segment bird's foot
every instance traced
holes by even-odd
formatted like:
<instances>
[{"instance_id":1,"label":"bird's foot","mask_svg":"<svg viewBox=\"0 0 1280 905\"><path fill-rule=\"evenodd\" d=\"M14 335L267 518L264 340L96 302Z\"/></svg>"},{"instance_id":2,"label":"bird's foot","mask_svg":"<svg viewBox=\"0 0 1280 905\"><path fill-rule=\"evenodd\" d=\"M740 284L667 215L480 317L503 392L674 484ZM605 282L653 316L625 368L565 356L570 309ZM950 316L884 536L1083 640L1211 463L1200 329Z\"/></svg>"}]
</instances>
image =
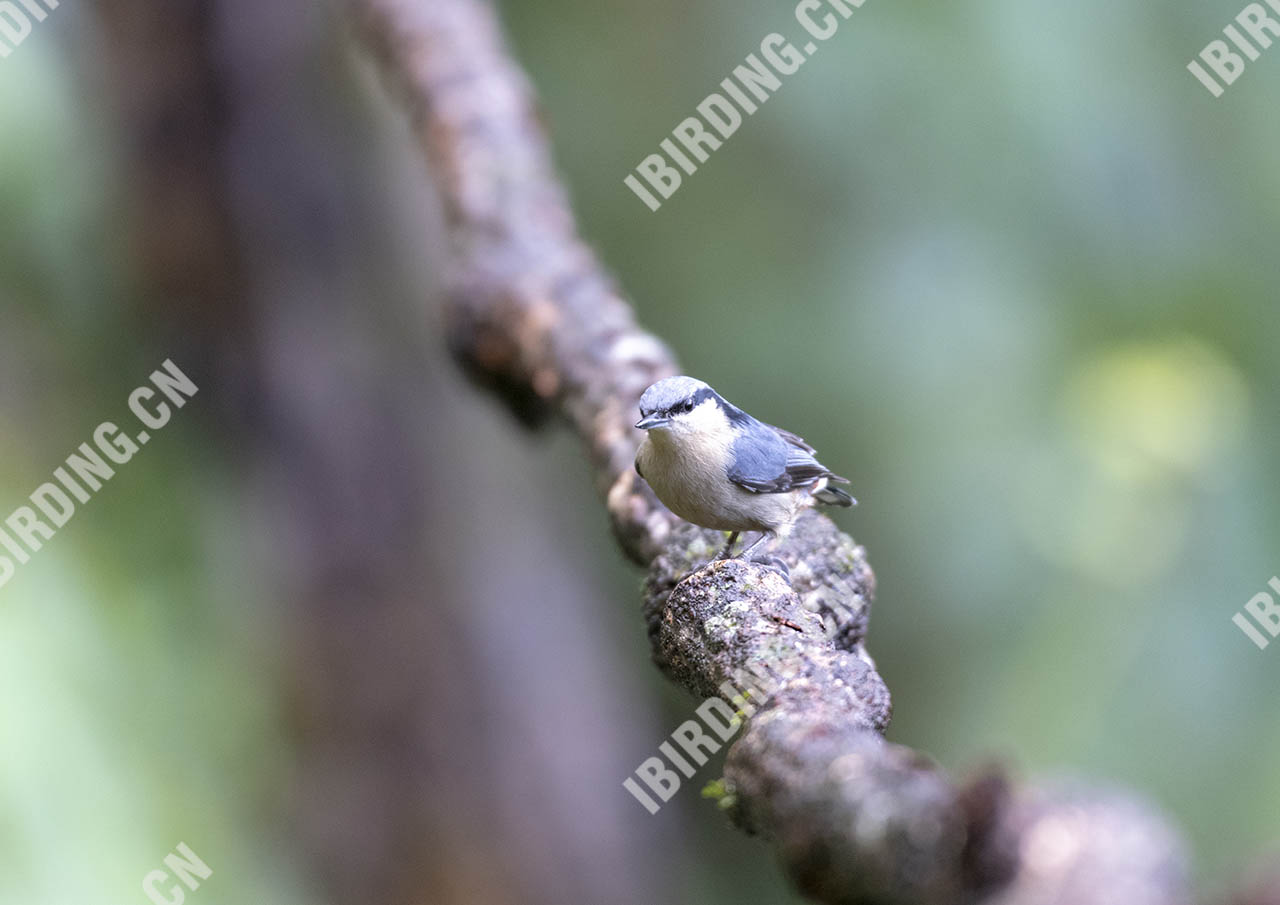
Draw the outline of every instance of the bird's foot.
<instances>
[{"instance_id":1,"label":"bird's foot","mask_svg":"<svg viewBox=\"0 0 1280 905\"><path fill-rule=\"evenodd\" d=\"M789 582L790 576L788 565L778 556L770 555L762 555L751 558L749 561L767 567L780 573L783 578Z\"/></svg>"}]
</instances>

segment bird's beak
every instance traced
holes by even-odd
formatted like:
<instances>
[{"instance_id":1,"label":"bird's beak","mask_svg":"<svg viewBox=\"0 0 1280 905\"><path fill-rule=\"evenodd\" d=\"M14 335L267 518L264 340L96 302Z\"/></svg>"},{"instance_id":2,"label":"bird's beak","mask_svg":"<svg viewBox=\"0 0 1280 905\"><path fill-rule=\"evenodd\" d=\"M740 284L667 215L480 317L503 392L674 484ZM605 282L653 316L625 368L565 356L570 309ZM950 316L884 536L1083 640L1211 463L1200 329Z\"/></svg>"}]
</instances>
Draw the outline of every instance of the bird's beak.
<instances>
[{"instance_id":1,"label":"bird's beak","mask_svg":"<svg viewBox=\"0 0 1280 905\"><path fill-rule=\"evenodd\" d=\"M664 426L669 422L669 419L657 414L653 414L642 419L634 425L637 429L647 430Z\"/></svg>"}]
</instances>

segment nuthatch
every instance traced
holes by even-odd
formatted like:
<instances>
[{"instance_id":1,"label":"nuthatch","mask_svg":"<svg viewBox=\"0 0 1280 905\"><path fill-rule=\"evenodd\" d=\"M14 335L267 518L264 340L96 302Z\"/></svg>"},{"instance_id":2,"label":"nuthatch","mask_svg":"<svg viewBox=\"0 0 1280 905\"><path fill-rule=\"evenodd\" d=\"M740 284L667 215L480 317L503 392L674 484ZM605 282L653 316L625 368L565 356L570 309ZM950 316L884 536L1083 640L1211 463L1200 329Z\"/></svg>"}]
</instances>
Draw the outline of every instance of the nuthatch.
<instances>
[{"instance_id":1,"label":"nuthatch","mask_svg":"<svg viewBox=\"0 0 1280 905\"><path fill-rule=\"evenodd\" d=\"M719 558L728 558L741 531L759 531L764 533L741 554L747 556L767 539L787 536L799 512L817 502L848 507L857 503L850 495L828 484L849 482L816 461L813 448L797 435L761 422L725 400L706 383L687 376L665 378L649 387L639 400L641 419L635 426L648 432L638 450L635 464L638 474L647 481L661 501L678 516L699 526L732 532Z\"/></svg>"}]
</instances>

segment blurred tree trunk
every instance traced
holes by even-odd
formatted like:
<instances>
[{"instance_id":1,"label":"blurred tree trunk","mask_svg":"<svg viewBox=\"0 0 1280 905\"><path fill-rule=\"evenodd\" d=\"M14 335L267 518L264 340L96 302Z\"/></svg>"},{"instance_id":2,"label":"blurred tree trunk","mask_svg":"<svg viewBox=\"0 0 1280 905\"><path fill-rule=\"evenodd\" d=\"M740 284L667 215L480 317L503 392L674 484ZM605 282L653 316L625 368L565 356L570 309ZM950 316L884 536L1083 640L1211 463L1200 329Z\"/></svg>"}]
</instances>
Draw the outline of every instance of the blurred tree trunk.
<instances>
[{"instance_id":1,"label":"blurred tree trunk","mask_svg":"<svg viewBox=\"0 0 1280 905\"><path fill-rule=\"evenodd\" d=\"M227 451L243 454L254 492L252 517L264 519L277 541L268 554L288 610L280 673L297 715L298 766L293 833L334 901L341 904L651 903L662 899L652 865L668 860L646 814L616 790L645 739L643 695L616 673L600 605L602 589L547 529L556 490L523 479L528 467L512 449L510 426L459 411L460 388L422 339L421 317L398 287L424 275L403 271L389 250L401 212L380 206L409 194L413 211L430 204L417 168L395 174L382 198L366 133L370 111L341 107L355 94L336 22L307 2L108 0L101 7L134 195L128 220L142 288L139 304L219 400ZM519 579L520 569L536 567L545 583L532 588Z\"/></svg>"}]
</instances>

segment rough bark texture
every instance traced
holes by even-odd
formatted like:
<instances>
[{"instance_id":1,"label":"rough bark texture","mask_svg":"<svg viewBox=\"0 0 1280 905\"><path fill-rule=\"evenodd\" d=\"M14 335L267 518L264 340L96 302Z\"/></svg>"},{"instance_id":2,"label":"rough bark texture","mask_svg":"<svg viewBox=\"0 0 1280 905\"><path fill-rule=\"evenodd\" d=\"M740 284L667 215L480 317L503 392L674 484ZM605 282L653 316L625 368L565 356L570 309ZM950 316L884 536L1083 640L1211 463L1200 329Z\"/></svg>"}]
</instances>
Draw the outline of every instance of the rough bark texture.
<instances>
[{"instance_id":1,"label":"rough bark texture","mask_svg":"<svg viewBox=\"0 0 1280 905\"><path fill-rule=\"evenodd\" d=\"M593 253L579 238L568 200L555 175L527 80L506 51L495 15L483 2L379 0L355 5L357 17L411 117L438 186L451 235L456 268L448 311L451 349L474 377L503 395L521 420L535 425L554 413L567 417L587 445L621 545L631 559L646 564L659 550L675 521L631 471L637 437L632 427L635 400L652 381L676 373L675 359L663 343L637 326L632 312Z\"/></svg>"},{"instance_id":2,"label":"rough bark texture","mask_svg":"<svg viewBox=\"0 0 1280 905\"><path fill-rule=\"evenodd\" d=\"M670 677L697 695L706 695L747 665L768 670L778 687L728 754L726 776L738 825L772 839L797 886L817 901L847 905L1177 905L1189 901L1181 842L1162 820L1126 794L1054 783L1016 789L996 770L958 786L926 758L881 738L889 717L889 693L863 647L875 581L862 549L820 514L808 514L779 553L790 566L790 581L759 565L731 561L694 573L722 541L722 535L683 524L660 505L631 469L638 435L630 426L639 394L648 383L677 369L664 345L640 328L603 269L578 238L564 192L556 179L530 87L507 53L493 11L481 0L352 0L361 27L413 120L447 212L457 271L450 303L453 349L473 373L500 392L527 423L563 414L591 452L599 484L623 550L649 570L643 605L656 660Z\"/></svg>"}]
</instances>

